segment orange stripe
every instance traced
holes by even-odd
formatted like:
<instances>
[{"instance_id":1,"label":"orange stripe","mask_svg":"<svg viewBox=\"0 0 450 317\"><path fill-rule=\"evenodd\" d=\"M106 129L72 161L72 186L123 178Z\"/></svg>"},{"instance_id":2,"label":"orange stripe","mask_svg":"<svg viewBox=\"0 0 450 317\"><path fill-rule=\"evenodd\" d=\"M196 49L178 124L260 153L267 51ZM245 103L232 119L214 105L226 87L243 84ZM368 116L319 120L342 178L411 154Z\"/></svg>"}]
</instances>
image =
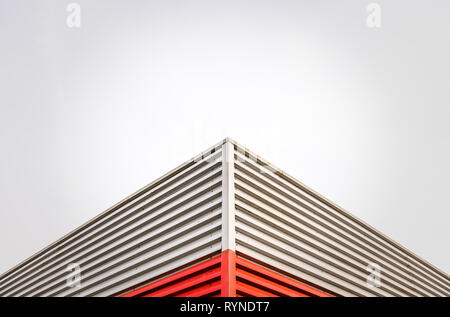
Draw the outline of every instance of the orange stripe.
<instances>
[{"instance_id":1,"label":"orange stripe","mask_svg":"<svg viewBox=\"0 0 450 317\"><path fill-rule=\"evenodd\" d=\"M254 272L259 275L261 275L267 278L278 281L303 293L304 293L320 297L331 297L331 295L316 289L312 287L302 283L294 280L282 275L267 269L261 266L251 262L243 259L239 257L236 257L236 262L238 267L240 266L247 270L250 270Z\"/></svg>"},{"instance_id":2,"label":"orange stripe","mask_svg":"<svg viewBox=\"0 0 450 317\"><path fill-rule=\"evenodd\" d=\"M256 287L237 281L236 286L238 294L239 292L243 292L245 296L249 296L262 297L277 297L275 294L268 292Z\"/></svg>"},{"instance_id":3,"label":"orange stripe","mask_svg":"<svg viewBox=\"0 0 450 317\"><path fill-rule=\"evenodd\" d=\"M238 269L236 273L238 277L243 279L248 282L261 286L271 292L280 296L297 297L308 297L308 296L300 292L291 289L272 281L267 280L260 276L247 272Z\"/></svg>"},{"instance_id":4,"label":"orange stripe","mask_svg":"<svg viewBox=\"0 0 450 317\"><path fill-rule=\"evenodd\" d=\"M220 296L220 294L221 286L220 281L216 281L210 284L206 285L205 285L199 288L198 288L176 295L176 297L196 297L207 296L213 294L212 296Z\"/></svg>"}]
</instances>

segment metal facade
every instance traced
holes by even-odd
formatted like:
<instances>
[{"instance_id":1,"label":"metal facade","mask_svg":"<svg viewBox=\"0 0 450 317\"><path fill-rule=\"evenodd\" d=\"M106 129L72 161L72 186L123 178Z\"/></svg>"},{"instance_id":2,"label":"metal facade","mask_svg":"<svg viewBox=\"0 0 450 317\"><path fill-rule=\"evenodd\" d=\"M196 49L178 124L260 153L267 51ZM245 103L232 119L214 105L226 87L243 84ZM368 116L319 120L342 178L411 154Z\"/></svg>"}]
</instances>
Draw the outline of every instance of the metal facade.
<instances>
[{"instance_id":1,"label":"metal facade","mask_svg":"<svg viewBox=\"0 0 450 317\"><path fill-rule=\"evenodd\" d=\"M178 297L189 297L212 296L217 296L221 295L221 280L222 276L221 265L221 256L216 256L215 258L207 260L199 264L145 286L133 291L125 293L120 297L163 297L167 296Z\"/></svg>"},{"instance_id":2,"label":"metal facade","mask_svg":"<svg viewBox=\"0 0 450 317\"><path fill-rule=\"evenodd\" d=\"M208 150L207 154L198 156L144 188L6 273L0 277L0 296L107 296L163 275L220 253L221 245L222 161L221 145ZM78 263L82 270L82 282L80 288L71 288L66 285L67 273L67 264Z\"/></svg>"},{"instance_id":3,"label":"metal facade","mask_svg":"<svg viewBox=\"0 0 450 317\"><path fill-rule=\"evenodd\" d=\"M278 270L329 290L340 296L450 296L449 276L396 243L280 170L235 142L235 198L236 220L236 251L265 263ZM378 265L380 269L381 287L374 287L366 281L369 274L368 267L373 264Z\"/></svg>"},{"instance_id":4,"label":"metal facade","mask_svg":"<svg viewBox=\"0 0 450 317\"><path fill-rule=\"evenodd\" d=\"M255 263L238 256L236 259L235 273L236 279L236 296L241 297L330 297L331 295L325 292L278 273L275 272Z\"/></svg>"},{"instance_id":5,"label":"metal facade","mask_svg":"<svg viewBox=\"0 0 450 317\"><path fill-rule=\"evenodd\" d=\"M277 168L230 139L226 139L160 178L7 272L0 276L0 296L160 296L434 296L450 296L449 276ZM80 265L82 282L79 288L67 286L67 266L72 263ZM367 282L370 265L377 265L380 269L381 284L377 288Z\"/></svg>"}]
</instances>

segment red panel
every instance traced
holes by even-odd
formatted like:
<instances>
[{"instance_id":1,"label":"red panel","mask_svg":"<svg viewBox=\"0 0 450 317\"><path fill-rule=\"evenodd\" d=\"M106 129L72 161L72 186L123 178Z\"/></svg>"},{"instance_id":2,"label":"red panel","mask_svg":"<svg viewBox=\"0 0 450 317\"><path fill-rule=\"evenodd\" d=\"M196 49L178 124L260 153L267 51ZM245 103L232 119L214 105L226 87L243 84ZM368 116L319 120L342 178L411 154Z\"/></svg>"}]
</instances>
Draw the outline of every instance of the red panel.
<instances>
[{"instance_id":1,"label":"red panel","mask_svg":"<svg viewBox=\"0 0 450 317\"><path fill-rule=\"evenodd\" d=\"M237 283L239 290L243 293L245 289L246 294L254 296L259 296L252 293L248 293L248 290L254 289L260 291L267 290L263 293L268 297L277 296L302 297L307 297L307 295L295 291L289 288L267 279L258 275L250 273L240 269L238 269L237 274L239 279ZM251 286L255 284L255 287Z\"/></svg>"},{"instance_id":2,"label":"red panel","mask_svg":"<svg viewBox=\"0 0 450 317\"><path fill-rule=\"evenodd\" d=\"M226 250L222 252L221 259L221 263L222 275L221 280L222 284L221 289L221 297L236 297L236 256L234 252L230 250Z\"/></svg>"},{"instance_id":3,"label":"red panel","mask_svg":"<svg viewBox=\"0 0 450 317\"><path fill-rule=\"evenodd\" d=\"M236 264L237 294L240 294L244 296L268 296L266 297L275 296L304 297L330 297L331 295L300 282L274 272L259 265L243 259L239 257L236 257Z\"/></svg>"},{"instance_id":4,"label":"red panel","mask_svg":"<svg viewBox=\"0 0 450 317\"><path fill-rule=\"evenodd\" d=\"M190 297L213 295L216 293L220 293L221 261L221 255L201 263L153 283L123 295L121 297L151 297L174 296L192 296Z\"/></svg>"},{"instance_id":5,"label":"red panel","mask_svg":"<svg viewBox=\"0 0 450 317\"><path fill-rule=\"evenodd\" d=\"M238 297L245 296L268 297L280 296L299 297L308 297L312 296L327 297L331 295L300 282L272 271L262 266L236 256L234 252L230 250L225 250L221 255L169 276L121 296L124 297L154 297L173 296L194 297L205 296Z\"/></svg>"}]
</instances>

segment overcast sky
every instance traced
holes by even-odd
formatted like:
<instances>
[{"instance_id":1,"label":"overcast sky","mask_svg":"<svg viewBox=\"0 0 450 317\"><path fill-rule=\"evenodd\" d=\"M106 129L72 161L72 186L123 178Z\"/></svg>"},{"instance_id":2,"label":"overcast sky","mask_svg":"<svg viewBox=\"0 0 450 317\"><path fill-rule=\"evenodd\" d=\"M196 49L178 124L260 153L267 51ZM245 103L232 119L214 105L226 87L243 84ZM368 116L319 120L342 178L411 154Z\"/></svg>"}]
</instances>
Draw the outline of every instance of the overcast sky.
<instances>
[{"instance_id":1,"label":"overcast sky","mask_svg":"<svg viewBox=\"0 0 450 317\"><path fill-rule=\"evenodd\" d=\"M0 273L5 271L148 183L227 136L234 139L443 270L450 273L449 234L450 124L450 2L446 0L422 1L376 1L381 7L381 28L369 28L366 22L368 1L230 0L181 1L93 0L0 0ZM71 1L81 5L81 27L68 28L66 7Z\"/></svg>"}]
</instances>

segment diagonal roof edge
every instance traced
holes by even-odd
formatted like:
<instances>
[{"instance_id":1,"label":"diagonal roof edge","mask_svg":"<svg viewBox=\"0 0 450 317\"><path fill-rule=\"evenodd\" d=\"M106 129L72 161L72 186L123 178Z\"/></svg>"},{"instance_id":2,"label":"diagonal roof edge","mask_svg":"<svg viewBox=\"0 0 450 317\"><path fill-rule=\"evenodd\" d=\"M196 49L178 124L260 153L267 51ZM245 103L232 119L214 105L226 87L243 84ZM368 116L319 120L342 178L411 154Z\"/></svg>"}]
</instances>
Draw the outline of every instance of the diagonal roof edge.
<instances>
[{"instance_id":1,"label":"diagonal roof edge","mask_svg":"<svg viewBox=\"0 0 450 317\"><path fill-rule=\"evenodd\" d=\"M344 216L348 217L369 231L370 231L387 242L389 242L414 259L428 267L448 280L450 280L450 276L445 272L414 253L399 243L395 241L388 236L362 220L358 218L342 207L325 197L276 166L237 142L227 137L224 141L232 142L237 147L243 150L251 156L255 158L277 174L292 184L297 186L328 206L334 209Z\"/></svg>"},{"instance_id":2,"label":"diagonal roof edge","mask_svg":"<svg viewBox=\"0 0 450 317\"><path fill-rule=\"evenodd\" d=\"M273 164L267 161L247 148L227 136L219 142L204 151L181 164L133 193L91 219L87 221L57 240L34 254L0 275L0 279L5 278L17 269L43 254L48 250L56 246L80 231L106 216L119 208L178 172L192 164L202 157L205 153L209 153L220 147L227 142L229 142L249 155L255 158L265 166L269 166L272 171L295 186L306 192L315 198L341 214L357 223L383 240L393 245L415 260L447 279L450 280L450 278L448 274L419 256L362 220L358 218L340 206L325 197L282 170Z\"/></svg>"},{"instance_id":3,"label":"diagonal roof edge","mask_svg":"<svg viewBox=\"0 0 450 317\"><path fill-rule=\"evenodd\" d=\"M83 223L51 244L41 249L35 253L0 275L0 279L2 279L13 273L17 269L38 257L50 249L65 241L68 238L106 216L145 192L149 190L174 174L200 159L205 153L208 153L221 146L225 143L229 141L229 138L225 138L211 147L181 164L158 178L141 188L129 195L128 196L96 216Z\"/></svg>"}]
</instances>

